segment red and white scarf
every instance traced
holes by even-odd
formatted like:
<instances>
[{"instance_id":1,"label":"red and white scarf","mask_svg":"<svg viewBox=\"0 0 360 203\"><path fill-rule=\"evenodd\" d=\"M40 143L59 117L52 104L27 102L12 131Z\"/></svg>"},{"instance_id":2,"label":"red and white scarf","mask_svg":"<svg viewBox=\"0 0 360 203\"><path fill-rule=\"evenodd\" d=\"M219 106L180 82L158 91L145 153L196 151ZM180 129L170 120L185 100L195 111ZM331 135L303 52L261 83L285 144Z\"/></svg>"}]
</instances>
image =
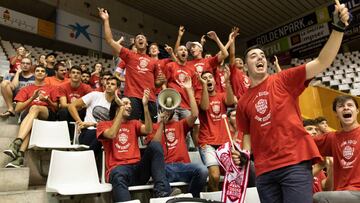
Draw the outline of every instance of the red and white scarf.
<instances>
[{"instance_id":1,"label":"red and white scarf","mask_svg":"<svg viewBox=\"0 0 360 203\"><path fill-rule=\"evenodd\" d=\"M216 150L216 156L218 161L226 173L225 175L223 187L221 201L227 203L243 203L245 199L247 185L248 181L248 177L250 161L250 153L246 150L241 150L239 143L234 143L235 148L241 153L246 156L248 161L240 166L236 166L232 159L231 147L232 149L231 143L227 142L221 146Z\"/></svg>"}]
</instances>

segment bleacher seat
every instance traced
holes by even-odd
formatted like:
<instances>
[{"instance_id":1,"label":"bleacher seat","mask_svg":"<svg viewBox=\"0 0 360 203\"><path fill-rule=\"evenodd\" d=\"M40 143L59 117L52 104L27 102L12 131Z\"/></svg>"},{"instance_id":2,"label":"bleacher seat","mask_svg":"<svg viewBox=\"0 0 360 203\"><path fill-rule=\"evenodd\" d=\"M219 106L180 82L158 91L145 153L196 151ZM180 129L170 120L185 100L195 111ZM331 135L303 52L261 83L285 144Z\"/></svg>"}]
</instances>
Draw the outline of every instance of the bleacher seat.
<instances>
[{"instance_id":1,"label":"bleacher seat","mask_svg":"<svg viewBox=\"0 0 360 203\"><path fill-rule=\"evenodd\" d=\"M334 80L339 80L344 79L344 75L335 75L333 76Z\"/></svg>"},{"instance_id":2,"label":"bleacher seat","mask_svg":"<svg viewBox=\"0 0 360 203\"><path fill-rule=\"evenodd\" d=\"M106 183L100 184L96 165L95 158L93 151L79 151L73 152L53 150L51 156L48 179L46 185L46 192L55 193L62 195L75 195L86 194L99 193L110 192L112 188L111 184Z\"/></svg>"},{"instance_id":3,"label":"bleacher seat","mask_svg":"<svg viewBox=\"0 0 360 203\"><path fill-rule=\"evenodd\" d=\"M200 192L200 198L208 200L218 201L222 201L221 200L222 191L217 191L213 192Z\"/></svg>"},{"instance_id":4,"label":"bleacher seat","mask_svg":"<svg viewBox=\"0 0 360 203\"><path fill-rule=\"evenodd\" d=\"M85 145L71 145L70 137L68 129L68 125L66 121L46 121L34 119L32 127L30 139L29 144L29 149L85 149L89 147Z\"/></svg>"},{"instance_id":5,"label":"bleacher seat","mask_svg":"<svg viewBox=\"0 0 360 203\"><path fill-rule=\"evenodd\" d=\"M341 84L338 86L338 90L343 91L349 91L351 89L349 85L350 84Z\"/></svg>"},{"instance_id":6,"label":"bleacher seat","mask_svg":"<svg viewBox=\"0 0 360 203\"><path fill-rule=\"evenodd\" d=\"M350 94L354 96L360 96L360 89L356 88L358 89L352 89L350 90Z\"/></svg>"},{"instance_id":7,"label":"bleacher seat","mask_svg":"<svg viewBox=\"0 0 360 203\"><path fill-rule=\"evenodd\" d=\"M345 77L347 78L342 79L341 82L343 84L351 84L353 82L351 78Z\"/></svg>"}]
</instances>

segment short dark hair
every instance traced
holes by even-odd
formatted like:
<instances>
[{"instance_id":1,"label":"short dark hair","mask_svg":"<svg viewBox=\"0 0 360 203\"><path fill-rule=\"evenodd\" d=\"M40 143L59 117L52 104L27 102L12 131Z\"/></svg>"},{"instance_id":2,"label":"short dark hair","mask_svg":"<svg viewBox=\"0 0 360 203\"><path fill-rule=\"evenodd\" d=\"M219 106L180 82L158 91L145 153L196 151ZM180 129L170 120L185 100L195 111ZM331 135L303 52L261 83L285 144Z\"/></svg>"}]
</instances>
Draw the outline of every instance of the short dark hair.
<instances>
[{"instance_id":1,"label":"short dark hair","mask_svg":"<svg viewBox=\"0 0 360 203\"><path fill-rule=\"evenodd\" d=\"M74 69L80 71L82 75L82 71L80 67L80 66L75 65L70 68L70 72Z\"/></svg>"},{"instance_id":2,"label":"short dark hair","mask_svg":"<svg viewBox=\"0 0 360 203\"><path fill-rule=\"evenodd\" d=\"M262 48L261 46L256 44L256 45L251 46L245 50L244 54L244 58L246 62L248 52L249 52L254 49L259 49L263 50L263 46Z\"/></svg>"},{"instance_id":3,"label":"short dark hair","mask_svg":"<svg viewBox=\"0 0 360 203\"><path fill-rule=\"evenodd\" d=\"M356 107L357 108L358 108L358 104L354 97L353 97L349 95L341 95L339 96L338 96L334 99L332 107L333 111L336 112L336 108L337 104L344 104L346 101L351 100L355 103Z\"/></svg>"},{"instance_id":4,"label":"short dark hair","mask_svg":"<svg viewBox=\"0 0 360 203\"><path fill-rule=\"evenodd\" d=\"M325 117L320 116L314 119L316 123L317 124L318 124L324 121L328 121L327 120Z\"/></svg>"},{"instance_id":5,"label":"short dark hair","mask_svg":"<svg viewBox=\"0 0 360 203\"><path fill-rule=\"evenodd\" d=\"M304 127L312 125L315 126L317 124L315 120L311 119L304 119L303 121L303 125Z\"/></svg>"},{"instance_id":6,"label":"short dark hair","mask_svg":"<svg viewBox=\"0 0 360 203\"><path fill-rule=\"evenodd\" d=\"M55 71L59 71L58 70L60 66L66 67L65 66L63 63L59 62L55 64L54 69Z\"/></svg>"},{"instance_id":7,"label":"short dark hair","mask_svg":"<svg viewBox=\"0 0 360 203\"><path fill-rule=\"evenodd\" d=\"M209 71L204 71L203 73L202 71L201 78L204 74L209 73L212 75L213 75L213 73Z\"/></svg>"},{"instance_id":8,"label":"short dark hair","mask_svg":"<svg viewBox=\"0 0 360 203\"><path fill-rule=\"evenodd\" d=\"M116 80L117 87L119 87L121 83L120 82L118 78L114 76L112 76L107 80Z\"/></svg>"},{"instance_id":9,"label":"short dark hair","mask_svg":"<svg viewBox=\"0 0 360 203\"><path fill-rule=\"evenodd\" d=\"M40 65L36 65L34 69L34 72L37 68L41 68L45 70L47 69L43 66L43 65L39 64Z\"/></svg>"},{"instance_id":10,"label":"short dark hair","mask_svg":"<svg viewBox=\"0 0 360 203\"><path fill-rule=\"evenodd\" d=\"M84 73L89 75L90 77L91 73L87 70L86 71L82 71L82 74L84 74Z\"/></svg>"},{"instance_id":11,"label":"short dark hair","mask_svg":"<svg viewBox=\"0 0 360 203\"><path fill-rule=\"evenodd\" d=\"M102 71L100 75L101 78L104 78L102 77L108 75L113 76L113 74L109 71Z\"/></svg>"}]
</instances>

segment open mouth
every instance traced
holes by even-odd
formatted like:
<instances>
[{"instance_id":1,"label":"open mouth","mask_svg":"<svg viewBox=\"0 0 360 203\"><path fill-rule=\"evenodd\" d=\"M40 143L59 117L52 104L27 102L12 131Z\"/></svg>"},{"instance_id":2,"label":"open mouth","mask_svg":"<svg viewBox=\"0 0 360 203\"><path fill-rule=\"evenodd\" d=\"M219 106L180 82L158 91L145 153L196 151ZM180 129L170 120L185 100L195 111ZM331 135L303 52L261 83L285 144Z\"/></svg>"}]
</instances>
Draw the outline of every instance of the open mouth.
<instances>
[{"instance_id":1,"label":"open mouth","mask_svg":"<svg viewBox=\"0 0 360 203\"><path fill-rule=\"evenodd\" d=\"M343 116L345 118L351 118L352 116L352 114L350 113L344 113Z\"/></svg>"},{"instance_id":2,"label":"open mouth","mask_svg":"<svg viewBox=\"0 0 360 203\"><path fill-rule=\"evenodd\" d=\"M257 63L256 66L258 68L264 68L264 64L261 62L259 63Z\"/></svg>"},{"instance_id":3,"label":"open mouth","mask_svg":"<svg viewBox=\"0 0 360 203\"><path fill-rule=\"evenodd\" d=\"M181 57L185 58L186 56L186 54L184 52L182 55L181 53Z\"/></svg>"}]
</instances>

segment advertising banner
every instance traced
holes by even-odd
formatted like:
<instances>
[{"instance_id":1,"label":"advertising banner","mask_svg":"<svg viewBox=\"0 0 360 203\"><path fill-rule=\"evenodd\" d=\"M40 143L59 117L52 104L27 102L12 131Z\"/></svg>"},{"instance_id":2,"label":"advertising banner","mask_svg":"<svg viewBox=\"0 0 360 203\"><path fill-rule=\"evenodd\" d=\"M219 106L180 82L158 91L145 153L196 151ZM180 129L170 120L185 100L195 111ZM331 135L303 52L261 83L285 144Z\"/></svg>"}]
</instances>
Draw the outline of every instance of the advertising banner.
<instances>
[{"instance_id":1,"label":"advertising banner","mask_svg":"<svg viewBox=\"0 0 360 203\"><path fill-rule=\"evenodd\" d=\"M36 34L38 30L38 19L34 17L6 8L2 7L0 7L0 12L1 16L0 20L0 24L28 32L34 33Z\"/></svg>"}]
</instances>

